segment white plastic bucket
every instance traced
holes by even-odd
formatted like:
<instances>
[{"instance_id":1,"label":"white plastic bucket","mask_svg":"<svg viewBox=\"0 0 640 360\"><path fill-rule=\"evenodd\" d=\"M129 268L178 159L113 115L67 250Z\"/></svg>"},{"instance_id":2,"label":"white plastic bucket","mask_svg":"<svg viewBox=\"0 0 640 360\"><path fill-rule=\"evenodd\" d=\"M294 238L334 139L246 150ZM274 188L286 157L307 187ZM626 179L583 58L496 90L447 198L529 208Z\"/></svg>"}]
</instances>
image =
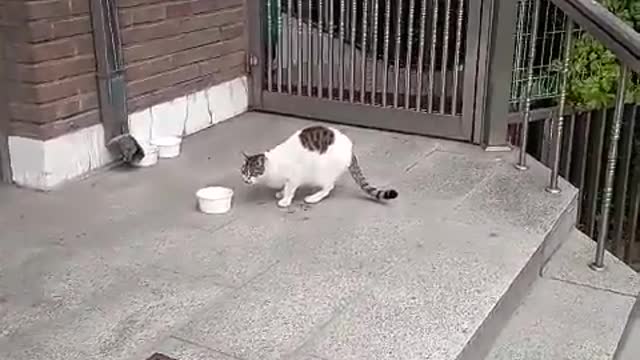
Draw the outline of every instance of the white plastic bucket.
<instances>
[{"instance_id":1,"label":"white plastic bucket","mask_svg":"<svg viewBox=\"0 0 640 360\"><path fill-rule=\"evenodd\" d=\"M180 152L181 138L174 136L165 136L167 137L162 137L152 140L152 144L158 147L158 154L160 158L174 158L179 156Z\"/></svg>"},{"instance_id":2,"label":"white plastic bucket","mask_svg":"<svg viewBox=\"0 0 640 360\"><path fill-rule=\"evenodd\" d=\"M212 186L203 188L197 191L196 196L198 199L198 205L201 212L209 214L222 214L230 211L233 194L233 190L229 188L217 186Z\"/></svg>"},{"instance_id":3,"label":"white plastic bucket","mask_svg":"<svg viewBox=\"0 0 640 360\"><path fill-rule=\"evenodd\" d=\"M155 165L158 161L158 157L159 153L158 147L153 145L148 145L143 147L143 152L144 150L145 155L140 161L134 164L135 166L142 167L147 167Z\"/></svg>"}]
</instances>

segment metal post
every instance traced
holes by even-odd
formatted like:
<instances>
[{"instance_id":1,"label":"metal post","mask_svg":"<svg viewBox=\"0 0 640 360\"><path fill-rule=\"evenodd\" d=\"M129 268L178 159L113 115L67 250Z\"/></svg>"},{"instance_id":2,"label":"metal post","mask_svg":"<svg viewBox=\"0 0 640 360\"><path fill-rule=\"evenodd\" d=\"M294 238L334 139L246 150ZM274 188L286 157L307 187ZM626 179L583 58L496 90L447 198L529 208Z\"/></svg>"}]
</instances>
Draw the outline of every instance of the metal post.
<instances>
[{"instance_id":1,"label":"metal post","mask_svg":"<svg viewBox=\"0 0 640 360\"><path fill-rule=\"evenodd\" d=\"M565 111L569 69L569 63L571 52L573 29L573 21L567 17L563 57L563 64L561 78L561 91L559 101L558 112L553 122L552 141L553 146L552 157L552 163L550 180L549 185L546 189L548 193L559 193L560 189L558 185L560 157L562 143L564 116Z\"/></svg>"},{"instance_id":2,"label":"metal post","mask_svg":"<svg viewBox=\"0 0 640 360\"><path fill-rule=\"evenodd\" d=\"M489 36L483 38L483 33L479 34L482 47L487 47L486 56L480 59L481 66L485 67L486 79L478 78L479 86L487 86L484 90L477 90L478 102L481 106L476 121L481 121L481 131L480 144L488 151L496 151L509 150L507 139L509 103L513 55L514 55L513 36L516 27L517 13L517 2L510 0L494 0L492 1L483 1L484 10L489 13L487 20L490 24Z\"/></svg>"},{"instance_id":3,"label":"metal post","mask_svg":"<svg viewBox=\"0 0 640 360\"><path fill-rule=\"evenodd\" d=\"M536 54L536 48L539 18L541 4L541 0L534 0L534 12L532 20L528 54L527 81L525 91L523 92L524 98L524 112L521 129L521 142L518 163L514 166L519 170L524 170L528 169L527 160L527 155L528 131L531 114L531 96L533 85L533 70Z\"/></svg>"},{"instance_id":4,"label":"metal post","mask_svg":"<svg viewBox=\"0 0 640 360\"><path fill-rule=\"evenodd\" d=\"M0 183L4 182L9 183L12 178L10 163L9 148L8 144L9 124L8 100L7 92L8 86L6 78L5 67L8 60L5 56L5 34L0 30Z\"/></svg>"},{"instance_id":5,"label":"metal post","mask_svg":"<svg viewBox=\"0 0 640 360\"><path fill-rule=\"evenodd\" d=\"M609 219L617 159L618 143L624 108L624 104L626 89L626 84L629 74L629 68L625 65L621 63L621 72L619 78L612 128L611 128L604 187L602 192L601 213L601 219L600 219L595 260L590 266L593 270L600 271L604 269L604 264L605 246L608 235Z\"/></svg>"},{"instance_id":6,"label":"metal post","mask_svg":"<svg viewBox=\"0 0 640 360\"><path fill-rule=\"evenodd\" d=\"M250 108L260 107L262 103L262 96L264 85L264 80L263 73L261 69L264 60L264 35L263 26L268 25L263 23L263 16L265 9L264 3L262 2L251 2L247 3L247 32L252 35L249 37L248 50L246 66L250 79L248 92ZM279 72L282 67L281 64L282 55L277 54ZM278 91L281 90L280 85L282 82L281 72L278 78ZM250 59L258 60L252 64L258 65L261 67L253 67ZM278 40L282 37L278 34ZM274 8L272 2L272 11ZM279 18L282 15L278 14ZM265 68L265 71L270 70ZM270 92L273 89L269 88Z\"/></svg>"}]
</instances>

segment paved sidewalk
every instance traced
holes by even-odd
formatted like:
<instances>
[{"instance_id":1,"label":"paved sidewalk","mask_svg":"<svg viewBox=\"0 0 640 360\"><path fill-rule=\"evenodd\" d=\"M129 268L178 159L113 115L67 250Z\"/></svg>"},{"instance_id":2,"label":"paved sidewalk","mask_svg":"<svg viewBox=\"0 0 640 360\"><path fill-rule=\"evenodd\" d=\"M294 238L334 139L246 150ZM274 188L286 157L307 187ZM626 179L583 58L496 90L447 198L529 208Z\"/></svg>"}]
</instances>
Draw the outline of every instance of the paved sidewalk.
<instances>
[{"instance_id":1,"label":"paved sidewalk","mask_svg":"<svg viewBox=\"0 0 640 360\"><path fill-rule=\"evenodd\" d=\"M398 200L385 206L365 198L349 177L344 178L330 198L313 207L300 204L301 195L289 210L277 209L272 192L246 188L239 175L241 151L255 152L273 145L309 122L270 115L246 114L187 139L182 156L151 168L135 170L113 169L67 185L55 192L39 193L8 187L0 188L0 360L145 359L158 350L192 359L258 360L277 359L376 359L453 358L466 343L537 246L567 200L560 195L523 210L517 202L533 200L545 184L511 179L519 174L498 155L484 153L476 147L424 138L351 128L346 131L353 138L365 172L376 185L393 184L401 192ZM234 210L224 216L207 216L196 212L194 193L200 186L215 183L235 188ZM518 189L530 195L518 199Z\"/></svg>"}]
</instances>

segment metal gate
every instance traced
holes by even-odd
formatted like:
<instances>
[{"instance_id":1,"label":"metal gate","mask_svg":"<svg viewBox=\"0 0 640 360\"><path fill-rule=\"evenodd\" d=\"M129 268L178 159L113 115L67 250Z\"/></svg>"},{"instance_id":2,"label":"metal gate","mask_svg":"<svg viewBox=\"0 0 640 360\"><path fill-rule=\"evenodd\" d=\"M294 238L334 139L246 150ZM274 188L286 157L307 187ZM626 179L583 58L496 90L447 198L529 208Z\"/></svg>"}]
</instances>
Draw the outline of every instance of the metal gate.
<instances>
[{"instance_id":1,"label":"metal gate","mask_svg":"<svg viewBox=\"0 0 640 360\"><path fill-rule=\"evenodd\" d=\"M249 12L253 90L252 105L257 109L356 125L465 140L471 140L472 133L481 1L474 0L260 0L249 2Z\"/></svg>"}]
</instances>

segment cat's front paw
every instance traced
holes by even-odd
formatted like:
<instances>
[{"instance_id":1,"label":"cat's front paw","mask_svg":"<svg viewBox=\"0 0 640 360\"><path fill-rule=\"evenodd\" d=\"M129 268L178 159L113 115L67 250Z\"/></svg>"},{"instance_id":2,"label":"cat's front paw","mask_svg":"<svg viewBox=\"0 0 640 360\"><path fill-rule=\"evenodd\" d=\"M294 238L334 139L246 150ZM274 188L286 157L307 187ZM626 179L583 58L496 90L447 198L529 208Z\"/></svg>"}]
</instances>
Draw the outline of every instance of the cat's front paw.
<instances>
[{"instance_id":1,"label":"cat's front paw","mask_svg":"<svg viewBox=\"0 0 640 360\"><path fill-rule=\"evenodd\" d=\"M278 207L285 208L290 206L292 201L290 200L292 199L282 199L277 202Z\"/></svg>"}]
</instances>

